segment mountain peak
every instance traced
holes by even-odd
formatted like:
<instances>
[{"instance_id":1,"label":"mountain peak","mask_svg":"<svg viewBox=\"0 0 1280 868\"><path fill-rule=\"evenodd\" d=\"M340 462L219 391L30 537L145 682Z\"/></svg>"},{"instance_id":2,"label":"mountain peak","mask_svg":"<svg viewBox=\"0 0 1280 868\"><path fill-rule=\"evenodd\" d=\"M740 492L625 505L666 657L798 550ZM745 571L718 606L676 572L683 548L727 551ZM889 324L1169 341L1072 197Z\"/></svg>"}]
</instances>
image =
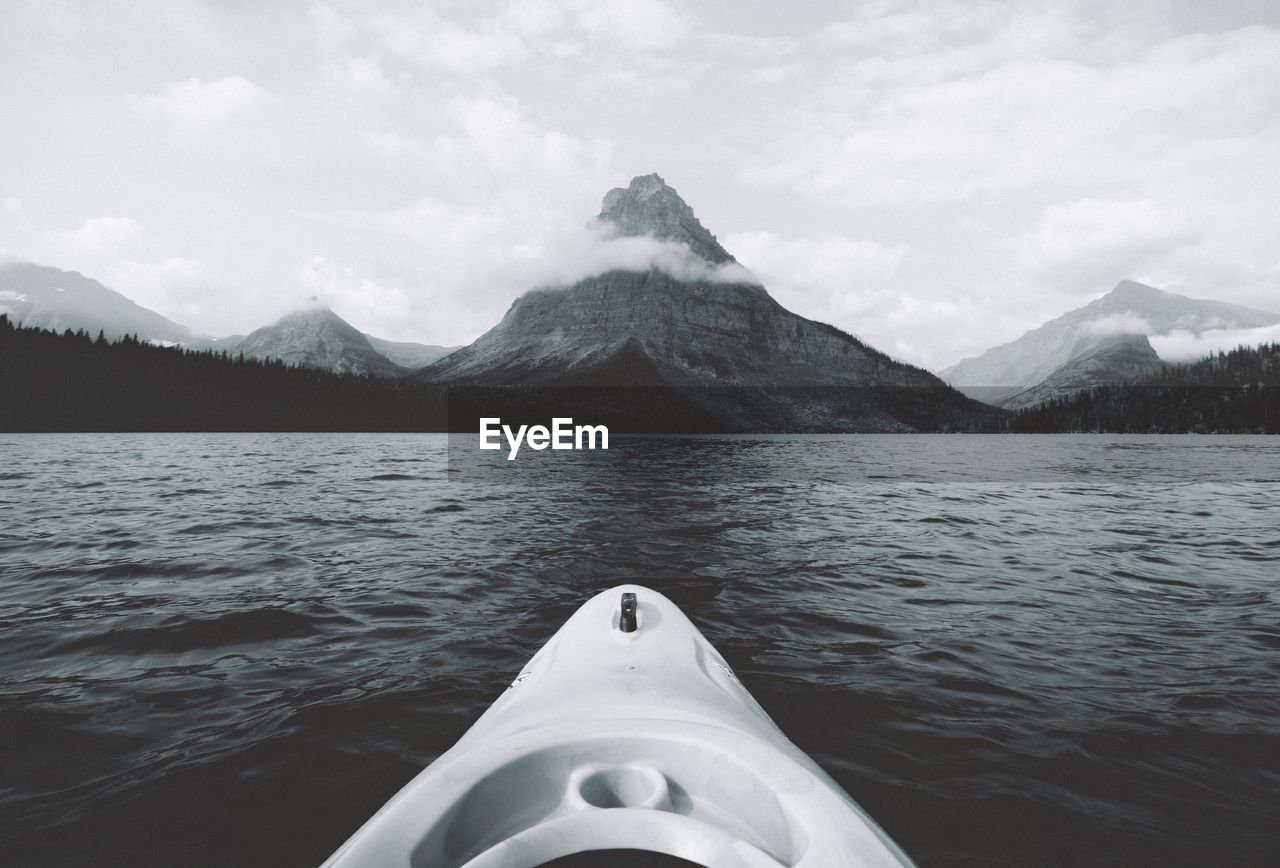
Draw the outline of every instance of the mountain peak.
<instances>
[{"instance_id":1,"label":"mountain peak","mask_svg":"<svg viewBox=\"0 0 1280 868\"><path fill-rule=\"evenodd\" d=\"M1158 298L1168 295L1168 293L1148 285L1126 279L1120 281L1106 296L1116 299L1131 299L1136 300Z\"/></svg>"},{"instance_id":2,"label":"mountain peak","mask_svg":"<svg viewBox=\"0 0 1280 868\"><path fill-rule=\"evenodd\" d=\"M613 224L622 236L649 236L662 240L676 241L687 244L696 255L713 264L721 264L735 261L710 232L701 224L688 204L657 173L634 177L628 187L611 189L604 197L599 220Z\"/></svg>"},{"instance_id":3,"label":"mountain peak","mask_svg":"<svg viewBox=\"0 0 1280 868\"><path fill-rule=\"evenodd\" d=\"M346 323L330 307L313 299L306 304L287 313L279 318L278 322L303 319L324 319L337 320Z\"/></svg>"},{"instance_id":4,"label":"mountain peak","mask_svg":"<svg viewBox=\"0 0 1280 868\"><path fill-rule=\"evenodd\" d=\"M373 348L367 337L325 305L314 303L288 313L274 322L247 335L236 347L246 356L268 359L278 359L287 363L350 373L391 377L399 375L403 371Z\"/></svg>"}]
</instances>

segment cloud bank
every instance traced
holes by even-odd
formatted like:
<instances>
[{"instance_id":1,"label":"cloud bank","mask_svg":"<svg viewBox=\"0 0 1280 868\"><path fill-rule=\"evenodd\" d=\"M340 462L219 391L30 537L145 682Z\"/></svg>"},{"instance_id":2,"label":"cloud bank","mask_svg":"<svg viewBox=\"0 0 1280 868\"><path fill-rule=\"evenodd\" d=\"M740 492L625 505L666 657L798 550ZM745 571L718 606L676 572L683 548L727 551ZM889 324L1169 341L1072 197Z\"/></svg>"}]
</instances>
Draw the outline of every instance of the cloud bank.
<instances>
[{"instance_id":1,"label":"cloud bank","mask_svg":"<svg viewBox=\"0 0 1280 868\"><path fill-rule=\"evenodd\" d=\"M253 109L265 99L266 91L239 75L231 75L217 80L206 82L194 77L167 85L158 93L132 97L134 104L143 111L155 113L178 125L202 127L223 122L235 115Z\"/></svg>"},{"instance_id":2,"label":"cloud bank","mask_svg":"<svg viewBox=\"0 0 1280 868\"><path fill-rule=\"evenodd\" d=\"M1083 323L1080 329L1086 334L1098 336L1106 336L1122 334L1138 334L1150 336L1154 334L1156 330L1152 324L1145 318L1135 313L1127 312L1103 316Z\"/></svg>"},{"instance_id":3,"label":"cloud bank","mask_svg":"<svg viewBox=\"0 0 1280 868\"><path fill-rule=\"evenodd\" d=\"M540 288L568 285L615 270L639 272L656 270L682 281L760 285L760 280L745 267L735 262L714 265L695 255L685 243L648 237L618 236L615 227L595 221L584 230L558 240L543 251L537 261L530 261L530 281L532 286Z\"/></svg>"},{"instance_id":4,"label":"cloud bank","mask_svg":"<svg viewBox=\"0 0 1280 868\"><path fill-rule=\"evenodd\" d=\"M1186 331L1175 330L1165 335L1149 337L1150 343L1162 359L1169 362L1184 362L1196 360L1219 351L1228 351L1241 346L1257 346L1265 343L1280 342L1280 324L1255 329L1233 330L1208 330L1197 335Z\"/></svg>"}]
</instances>

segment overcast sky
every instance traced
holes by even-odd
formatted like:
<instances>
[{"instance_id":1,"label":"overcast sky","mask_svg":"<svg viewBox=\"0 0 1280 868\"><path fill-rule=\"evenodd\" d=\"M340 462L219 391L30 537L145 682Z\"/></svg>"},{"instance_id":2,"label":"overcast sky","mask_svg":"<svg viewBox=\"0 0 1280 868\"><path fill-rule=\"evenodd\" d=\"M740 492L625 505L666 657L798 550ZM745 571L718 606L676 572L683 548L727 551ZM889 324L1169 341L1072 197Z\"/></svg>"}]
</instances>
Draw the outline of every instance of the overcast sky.
<instances>
[{"instance_id":1,"label":"overcast sky","mask_svg":"<svg viewBox=\"0 0 1280 868\"><path fill-rule=\"evenodd\" d=\"M608 189L655 170L683 195L709 229L787 308L841 327L898 357L936 369L1012 337L1131 278L1189 294L1280 310L1280 2L743 2L667 3L662 0L519 0L515 2L283 2L162 0L108 4L5 0L0 15L0 255L83 271L179 322L213 334L247 332L316 295L361 329L391 339L465 344L496 323L515 297L555 273Z\"/></svg>"}]
</instances>

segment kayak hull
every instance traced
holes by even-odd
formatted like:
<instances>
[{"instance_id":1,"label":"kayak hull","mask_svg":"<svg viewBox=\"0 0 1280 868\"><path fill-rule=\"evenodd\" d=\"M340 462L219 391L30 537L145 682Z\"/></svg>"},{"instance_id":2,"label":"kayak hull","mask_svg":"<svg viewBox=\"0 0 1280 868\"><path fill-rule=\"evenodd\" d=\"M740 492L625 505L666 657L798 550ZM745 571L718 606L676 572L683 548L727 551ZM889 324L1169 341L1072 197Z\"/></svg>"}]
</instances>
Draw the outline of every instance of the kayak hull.
<instances>
[{"instance_id":1,"label":"kayak hull","mask_svg":"<svg viewBox=\"0 0 1280 868\"><path fill-rule=\"evenodd\" d=\"M606 591L585 603L532 659L507 690L454 747L416 777L325 863L325 868L408 866L419 868L530 868L567 855L602 850L633 849L666 854L713 868L904 866L912 863L839 786L781 733L693 624L664 595L629 584ZM635 594L634 624L620 604L624 594Z\"/></svg>"}]
</instances>

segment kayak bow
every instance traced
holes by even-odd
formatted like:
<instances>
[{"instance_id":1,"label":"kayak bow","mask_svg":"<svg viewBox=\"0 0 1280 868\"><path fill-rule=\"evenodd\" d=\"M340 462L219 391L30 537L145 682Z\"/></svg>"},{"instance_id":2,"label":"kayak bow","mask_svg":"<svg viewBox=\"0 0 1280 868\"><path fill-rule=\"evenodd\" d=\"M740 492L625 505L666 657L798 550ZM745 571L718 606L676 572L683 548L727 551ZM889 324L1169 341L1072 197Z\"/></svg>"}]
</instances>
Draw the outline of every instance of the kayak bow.
<instances>
[{"instance_id":1,"label":"kayak bow","mask_svg":"<svg viewBox=\"0 0 1280 868\"><path fill-rule=\"evenodd\" d=\"M531 868L572 854L624 850L665 854L712 868L910 867L911 861L828 775L786 738L741 684L720 655L671 600L647 588L628 584L602 593L585 603L530 661L509 688L454 746L408 784L329 859L323 868Z\"/></svg>"}]
</instances>

